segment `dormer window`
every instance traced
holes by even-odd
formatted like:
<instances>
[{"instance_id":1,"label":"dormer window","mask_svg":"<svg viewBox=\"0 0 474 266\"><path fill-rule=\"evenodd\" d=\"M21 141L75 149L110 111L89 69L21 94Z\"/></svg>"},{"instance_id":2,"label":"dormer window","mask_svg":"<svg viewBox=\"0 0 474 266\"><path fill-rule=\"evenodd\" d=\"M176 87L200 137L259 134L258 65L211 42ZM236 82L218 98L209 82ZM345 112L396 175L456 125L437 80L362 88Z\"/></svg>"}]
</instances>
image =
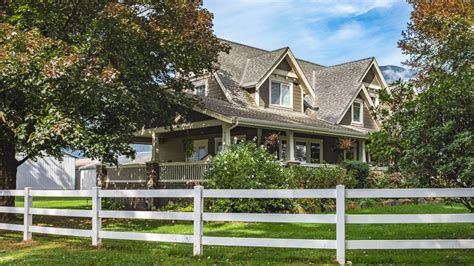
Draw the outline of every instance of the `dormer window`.
<instances>
[{"instance_id":1,"label":"dormer window","mask_svg":"<svg viewBox=\"0 0 474 266\"><path fill-rule=\"evenodd\" d=\"M363 122L363 101L360 99L355 99L352 105L352 123L355 124L362 124Z\"/></svg>"},{"instance_id":2,"label":"dormer window","mask_svg":"<svg viewBox=\"0 0 474 266\"><path fill-rule=\"evenodd\" d=\"M293 84L284 82L276 81L272 80L270 83L270 105L276 106L287 107L291 108L292 106L292 85Z\"/></svg>"},{"instance_id":3,"label":"dormer window","mask_svg":"<svg viewBox=\"0 0 474 266\"><path fill-rule=\"evenodd\" d=\"M194 85L193 94L197 95L202 97L207 96L207 81L205 80L201 80L199 81L193 82Z\"/></svg>"}]
</instances>

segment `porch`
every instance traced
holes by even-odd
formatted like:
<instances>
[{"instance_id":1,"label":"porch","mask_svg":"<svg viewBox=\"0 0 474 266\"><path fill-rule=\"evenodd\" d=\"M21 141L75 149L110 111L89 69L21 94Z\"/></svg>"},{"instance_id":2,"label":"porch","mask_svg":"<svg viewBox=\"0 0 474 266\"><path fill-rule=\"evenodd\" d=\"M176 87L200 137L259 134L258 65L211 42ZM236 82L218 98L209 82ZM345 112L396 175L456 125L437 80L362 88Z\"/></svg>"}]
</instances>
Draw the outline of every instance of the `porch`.
<instances>
[{"instance_id":1,"label":"porch","mask_svg":"<svg viewBox=\"0 0 474 266\"><path fill-rule=\"evenodd\" d=\"M138 164L107 167L106 172L108 187L114 188L129 187L149 187L150 173L156 177L154 187L170 187L172 183L184 185L188 184L205 183L205 173L210 167L213 157L226 148L234 141L253 141L257 145L267 145L266 140L269 136L277 136L277 142L268 149L285 165L289 162L299 164L305 167L318 167L322 165L333 165L345 160L359 160L367 162L369 157L365 147L365 138L350 136L336 136L313 131L293 130L265 127L253 127L236 123L231 124L216 120L197 121L184 126L171 129L157 128L143 132L135 138L135 143L152 145L152 152L150 162ZM339 146L341 138L351 138L354 146L349 150L342 150Z\"/></svg>"}]
</instances>

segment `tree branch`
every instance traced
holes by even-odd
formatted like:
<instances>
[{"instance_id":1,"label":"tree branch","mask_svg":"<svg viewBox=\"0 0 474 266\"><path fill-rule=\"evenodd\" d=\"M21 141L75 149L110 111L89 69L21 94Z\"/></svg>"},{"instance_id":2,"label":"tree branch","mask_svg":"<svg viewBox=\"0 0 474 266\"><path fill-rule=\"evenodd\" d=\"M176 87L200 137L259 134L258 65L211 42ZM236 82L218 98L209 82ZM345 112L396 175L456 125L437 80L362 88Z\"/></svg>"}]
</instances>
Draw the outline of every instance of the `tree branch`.
<instances>
[{"instance_id":1,"label":"tree branch","mask_svg":"<svg viewBox=\"0 0 474 266\"><path fill-rule=\"evenodd\" d=\"M33 156L30 155L28 155L26 156L20 160L17 160L17 167L24 163L25 162Z\"/></svg>"}]
</instances>

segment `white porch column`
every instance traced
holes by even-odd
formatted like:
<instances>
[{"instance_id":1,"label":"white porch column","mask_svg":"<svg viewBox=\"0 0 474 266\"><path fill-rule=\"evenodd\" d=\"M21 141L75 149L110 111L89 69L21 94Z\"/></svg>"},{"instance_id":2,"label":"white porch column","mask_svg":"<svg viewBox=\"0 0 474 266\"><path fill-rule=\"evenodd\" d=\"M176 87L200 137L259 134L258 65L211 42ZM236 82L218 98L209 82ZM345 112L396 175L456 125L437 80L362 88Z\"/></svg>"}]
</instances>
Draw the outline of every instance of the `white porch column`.
<instances>
[{"instance_id":1,"label":"white porch column","mask_svg":"<svg viewBox=\"0 0 474 266\"><path fill-rule=\"evenodd\" d=\"M366 153L365 144L365 140L359 140L359 153L360 151L359 157L362 162L367 162Z\"/></svg>"},{"instance_id":2,"label":"white porch column","mask_svg":"<svg viewBox=\"0 0 474 266\"><path fill-rule=\"evenodd\" d=\"M159 134L154 132L152 132L152 156L151 161L154 162L158 162L159 160Z\"/></svg>"},{"instance_id":3,"label":"white porch column","mask_svg":"<svg viewBox=\"0 0 474 266\"><path fill-rule=\"evenodd\" d=\"M222 144L223 150L227 149L231 144L231 129L229 124L223 124L222 127Z\"/></svg>"},{"instance_id":4,"label":"white porch column","mask_svg":"<svg viewBox=\"0 0 474 266\"><path fill-rule=\"evenodd\" d=\"M295 161L295 149L294 132L292 131L286 131L287 141L287 156L288 156L287 160L291 161Z\"/></svg>"}]
</instances>

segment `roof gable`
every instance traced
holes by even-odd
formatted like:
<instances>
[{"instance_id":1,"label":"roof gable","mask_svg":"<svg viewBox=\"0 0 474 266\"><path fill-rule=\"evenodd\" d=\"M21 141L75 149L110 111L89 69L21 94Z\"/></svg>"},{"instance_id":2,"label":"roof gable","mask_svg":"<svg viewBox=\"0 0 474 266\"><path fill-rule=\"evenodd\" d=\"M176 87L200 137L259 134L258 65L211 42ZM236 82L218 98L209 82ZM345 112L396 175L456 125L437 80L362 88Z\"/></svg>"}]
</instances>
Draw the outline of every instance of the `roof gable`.
<instances>
[{"instance_id":1,"label":"roof gable","mask_svg":"<svg viewBox=\"0 0 474 266\"><path fill-rule=\"evenodd\" d=\"M320 118L333 123L338 123L345 113L346 109L357 95L360 89L361 80L374 59L372 58L369 58L360 60L324 68L314 72L314 89L316 96L316 104L319 108L318 115Z\"/></svg>"}]
</instances>

